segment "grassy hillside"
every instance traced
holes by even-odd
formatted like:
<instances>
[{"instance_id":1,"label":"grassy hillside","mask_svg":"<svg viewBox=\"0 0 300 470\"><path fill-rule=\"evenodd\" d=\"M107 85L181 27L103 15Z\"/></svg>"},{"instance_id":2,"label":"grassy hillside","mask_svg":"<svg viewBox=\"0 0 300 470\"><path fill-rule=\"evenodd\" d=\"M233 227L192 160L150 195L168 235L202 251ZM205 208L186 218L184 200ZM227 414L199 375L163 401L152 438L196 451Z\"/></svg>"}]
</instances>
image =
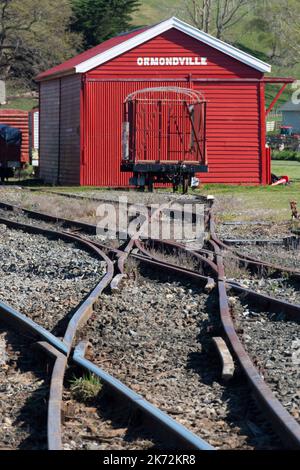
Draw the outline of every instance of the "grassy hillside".
<instances>
[{"instance_id":1,"label":"grassy hillside","mask_svg":"<svg viewBox=\"0 0 300 470\"><path fill-rule=\"evenodd\" d=\"M172 16L183 16L180 15L182 8L182 0L140 0L141 6L139 11L135 13L134 18L134 22L137 26L141 25L145 25L154 24L162 20Z\"/></svg>"},{"instance_id":2,"label":"grassy hillside","mask_svg":"<svg viewBox=\"0 0 300 470\"><path fill-rule=\"evenodd\" d=\"M6 87L7 103L4 105L0 105L0 109L17 109L27 111L31 110L34 107L38 106L39 103L37 98L31 96L30 90L28 87L24 87L19 81L8 80L6 83Z\"/></svg>"},{"instance_id":3,"label":"grassy hillside","mask_svg":"<svg viewBox=\"0 0 300 470\"><path fill-rule=\"evenodd\" d=\"M184 0L140 0L141 5L139 11L136 12L133 19L134 26L151 25L163 20L172 16L176 16L188 22L189 22L188 15L184 6ZM262 38L255 32L250 29L246 29L240 21L235 26L231 33L227 38L228 42L232 42L239 48L255 56L264 61L268 62L268 58L266 54L266 46ZM36 100L28 98L16 98L7 103L4 108L16 108L28 110L39 103ZM300 64L296 65L291 69L278 70L275 66L273 69L273 75L282 76L299 76L300 72ZM271 102L278 90L280 86L273 85L266 88L266 97L267 105ZM291 91L290 86L281 97L278 106L290 99ZM13 90L10 90L10 85L8 85L8 94L14 95ZM20 92L18 86L15 91Z\"/></svg>"},{"instance_id":4,"label":"grassy hillside","mask_svg":"<svg viewBox=\"0 0 300 470\"><path fill-rule=\"evenodd\" d=\"M138 26L143 25L150 25L172 16L176 16L188 22L189 22L187 13L184 7L184 0L141 0L141 8L135 13L134 20L134 24ZM253 55L262 60L268 62L269 60L266 54L266 47L263 40L257 33L250 30L246 30L240 21L234 28L227 42L232 42L237 47L248 53ZM283 70L273 67L272 75L277 76L292 76L297 77L300 73L300 65L296 64L293 68ZM266 86L266 104L269 105L279 89L278 85ZM292 91L289 86L280 98L276 107L278 107L290 99Z\"/></svg>"}]
</instances>

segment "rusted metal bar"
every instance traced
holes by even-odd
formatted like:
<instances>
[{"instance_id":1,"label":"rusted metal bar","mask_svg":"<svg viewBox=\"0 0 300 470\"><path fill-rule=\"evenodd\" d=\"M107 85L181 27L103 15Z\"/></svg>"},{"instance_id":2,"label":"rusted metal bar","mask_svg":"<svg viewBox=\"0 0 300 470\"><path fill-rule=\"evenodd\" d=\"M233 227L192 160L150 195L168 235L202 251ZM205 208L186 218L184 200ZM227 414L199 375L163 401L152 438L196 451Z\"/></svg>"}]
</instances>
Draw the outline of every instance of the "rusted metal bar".
<instances>
[{"instance_id":1,"label":"rusted metal bar","mask_svg":"<svg viewBox=\"0 0 300 470\"><path fill-rule=\"evenodd\" d=\"M296 421L276 398L271 390L260 375L245 350L236 333L231 316L227 298L225 282L221 280L218 282L220 305L220 312L222 325L229 341L246 376L252 388L263 406L264 411L268 414L270 420L279 434L282 440L288 448L295 449L300 449L300 426ZM219 256L219 265L221 269L222 258Z\"/></svg>"},{"instance_id":2,"label":"rusted metal bar","mask_svg":"<svg viewBox=\"0 0 300 470\"><path fill-rule=\"evenodd\" d=\"M48 405L47 433L48 445L48 450L62 450L63 448L62 440L61 419L62 398L63 390L63 383L67 366L67 357L45 342L41 342L37 344L49 355L55 360L51 378L50 387L50 391Z\"/></svg>"},{"instance_id":3,"label":"rusted metal bar","mask_svg":"<svg viewBox=\"0 0 300 470\"><path fill-rule=\"evenodd\" d=\"M183 449L210 450L214 450L214 448L205 441L178 423L169 416L154 406L121 382L107 373L102 369L85 359L85 353L88 346L88 342L81 342L76 348L73 357L73 361L78 365L99 377L102 381L137 408L149 418L155 422L155 430L160 433L162 428L168 432L165 435L168 442L176 445Z\"/></svg>"},{"instance_id":4,"label":"rusted metal bar","mask_svg":"<svg viewBox=\"0 0 300 470\"><path fill-rule=\"evenodd\" d=\"M0 319L8 323L13 327L18 329L24 330L35 338L38 338L48 342L49 343L58 350L62 352L63 354L67 354L67 347L62 341L57 338L51 333L41 326L37 324L32 320L25 315L12 308L12 307L0 301Z\"/></svg>"},{"instance_id":5,"label":"rusted metal bar","mask_svg":"<svg viewBox=\"0 0 300 470\"><path fill-rule=\"evenodd\" d=\"M217 260L217 272L218 284L221 319L227 337L250 383L282 438L287 445L293 448L300 448L300 428L298 424L274 396L259 374L243 347L234 329L234 325L231 317L227 297L224 268L219 241L215 235L213 218L211 216L210 223L212 238L210 242L215 251ZM54 409L51 419L55 419L55 424L57 432L54 433L51 447L56 448L61 448L60 433L58 423L60 423L60 413L57 408L59 403L61 407L62 385L68 352L62 354L58 352L59 357L56 361L56 366L53 385L53 402ZM129 255L142 262L190 277L203 283L214 282L212 279L194 272L148 256L143 256L132 252L134 246L139 244L139 234L127 245L124 260ZM80 319L85 320L92 307L92 303L87 303L83 309L79 310L76 324L72 325L73 331L67 340L68 346L72 344L72 334L80 324ZM290 308L290 304L247 290L247 295L258 297L272 303L272 309L276 304L282 308ZM63 238L82 243L82 238L74 235L62 233ZM245 289L234 283L228 283L228 286L237 291L245 293ZM211 269L215 263L209 264L207 258L201 256L203 262ZM95 249L95 245L91 242L87 242L86 248ZM292 306L295 314L299 315L299 306ZM113 253L121 258L120 250L114 250ZM24 228L27 224L18 224ZM44 228L40 232L47 233ZM16 222L9 221L16 226ZM32 226L27 226L32 230ZM57 232L52 232L57 236Z\"/></svg>"},{"instance_id":6,"label":"rusted metal bar","mask_svg":"<svg viewBox=\"0 0 300 470\"><path fill-rule=\"evenodd\" d=\"M199 281L202 285L207 286L208 290L212 290L212 288L216 285L214 279L211 278L182 267L179 267L171 263L162 261L154 258L155 257L150 258L145 256L143 256L136 254L131 254L131 257L144 264L157 268L175 273L196 281Z\"/></svg>"},{"instance_id":7,"label":"rusted metal bar","mask_svg":"<svg viewBox=\"0 0 300 470\"><path fill-rule=\"evenodd\" d=\"M63 342L59 340L50 333L37 325L31 320L0 302L0 311L4 318L19 324L50 343L42 343L44 349L56 356L50 387L50 395L48 409L48 445L50 450L62 450L61 421L61 415L63 384L68 359L76 332L88 319L93 312L93 306L113 277L114 271L113 263L106 255L90 242L80 237L64 232L58 232L1 218L0 222L16 229L20 229L49 236L49 235L69 241L78 243L87 250L91 251L106 262L107 267L107 271L105 275L86 299L76 311L69 323L65 334ZM54 346L60 350L54 349Z\"/></svg>"},{"instance_id":8,"label":"rusted metal bar","mask_svg":"<svg viewBox=\"0 0 300 470\"><path fill-rule=\"evenodd\" d=\"M197 251L192 250L188 248L183 244L171 241L151 239L151 243L152 242L161 246L162 247L167 247L179 250L189 254L194 257L202 263L206 264L216 275L217 273L217 266L214 262L207 258L203 256ZM153 257L153 255L149 253L141 241L137 241L136 244L139 250L146 255ZM160 259L157 256L156 259Z\"/></svg>"},{"instance_id":9,"label":"rusted metal bar","mask_svg":"<svg viewBox=\"0 0 300 470\"><path fill-rule=\"evenodd\" d=\"M274 107L280 97L286 88L289 82L285 82L280 89L271 103L266 111L266 117Z\"/></svg>"},{"instance_id":10,"label":"rusted metal bar","mask_svg":"<svg viewBox=\"0 0 300 470\"><path fill-rule=\"evenodd\" d=\"M25 208L0 201L0 208L6 210L14 212L22 212L30 218L44 221L55 224L61 224L63 228L78 229L85 233L93 235L101 234L101 229L101 228L96 225L74 220L54 216L40 212L31 210ZM129 232L125 231L118 232L108 230L102 232L105 235L112 235L125 240L130 238ZM183 213L168 207L161 208L158 210L163 210L164 214L168 215L168 212L172 212L175 218ZM140 204L133 203L128 205L128 207L137 209L137 212L145 208L151 212L151 206L144 206ZM42 191L48 194L57 194L67 197L87 200L91 198L85 198L81 196L66 195L63 193L56 193L52 191ZM97 202L108 204L118 204L118 201L101 199L96 199ZM192 213L186 215L189 216L194 220L194 214ZM176 201L177 204L182 204L187 201ZM189 203L198 201L196 200L188 201ZM91 200L95 200L92 197ZM172 204L172 200L171 202L168 204Z\"/></svg>"},{"instance_id":11,"label":"rusted metal bar","mask_svg":"<svg viewBox=\"0 0 300 470\"><path fill-rule=\"evenodd\" d=\"M242 254L236 249L226 244L218 238L215 232L215 226L212 215L211 213L209 222L210 226L211 239L209 242L216 253L220 252L220 248L229 252L231 256L235 258L245 265L249 265L254 266L261 269L271 269L277 272L281 272L288 273L292 277L296 278L300 278L300 271L291 268L287 268L270 263L261 261L251 256ZM245 239L245 243L249 241Z\"/></svg>"},{"instance_id":12,"label":"rusted metal bar","mask_svg":"<svg viewBox=\"0 0 300 470\"><path fill-rule=\"evenodd\" d=\"M114 271L114 267L112 261L101 251L92 243L88 241L74 235L68 235L69 240L80 243L87 248L94 252L99 258L104 260L106 264L107 268L106 274L104 276L80 307L76 311L69 323L64 337L64 342L70 350L77 330L82 327L84 323L86 323L92 314L94 309L94 303L98 300L104 289L108 286L111 281L113 277Z\"/></svg>"},{"instance_id":13,"label":"rusted metal bar","mask_svg":"<svg viewBox=\"0 0 300 470\"><path fill-rule=\"evenodd\" d=\"M228 340L251 386L264 410L273 424L275 429L287 447L293 449L300 449L300 427L296 420L294 419L277 399L271 390L260 375L244 348L235 330L229 307L226 288L224 266L220 248L218 242L219 241L215 233L215 223L211 212L210 217L210 221L212 244L216 249L218 272L218 284L221 321ZM240 291L244 291L244 289L232 283L231 287ZM278 305L277 299L270 299Z\"/></svg>"},{"instance_id":14,"label":"rusted metal bar","mask_svg":"<svg viewBox=\"0 0 300 470\"><path fill-rule=\"evenodd\" d=\"M300 304L292 304L286 301L274 298L265 294L259 293L252 290L244 287L236 283L227 280L226 284L228 287L237 293L243 295L243 298L253 302L256 305L260 305L266 312L270 311L277 312L282 312L286 314L288 318L298 321L300 320Z\"/></svg>"}]
</instances>

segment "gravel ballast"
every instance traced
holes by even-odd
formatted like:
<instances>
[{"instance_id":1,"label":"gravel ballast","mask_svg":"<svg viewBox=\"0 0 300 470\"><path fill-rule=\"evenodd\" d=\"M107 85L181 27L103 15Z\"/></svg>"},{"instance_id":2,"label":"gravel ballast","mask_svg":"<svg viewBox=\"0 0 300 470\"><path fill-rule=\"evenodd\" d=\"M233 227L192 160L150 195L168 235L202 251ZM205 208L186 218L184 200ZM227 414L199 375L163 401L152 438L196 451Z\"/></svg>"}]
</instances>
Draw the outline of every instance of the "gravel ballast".
<instances>
[{"instance_id":1,"label":"gravel ballast","mask_svg":"<svg viewBox=\"0 0 300 470\"><path fill-rule=\"evenodd\" d=\"M0 229L0 252L1 260L0 273L1 277L0 296L1 300L32 319L40 325L57 334L63 334L67 323L74 311L100 280L105 271L105 263L73 244L39 235L25 233L21 230L12 230L1 224Z\"/></svg>"},{"instance_id":2,"label":"gravel ballast","mask_svg":"<svg viewBox=\"0 0 300 470\"><path fill-rule=\"evenodd\" d=\"M188 201L188 203L195 202L202 204L203 199L190 195L185 195L175 194L167 192L144 193L133 191L84 191L77 194L67 193L64 195L53 192L34 191L18 188L0 188L0 201L4 203L15 205L31 210L48 214L57 217L76 220L93 224L97 224L101 218L97 216L97 210L101 204L108 204L110 201L115 202L114 207L118 207L119 198L127 199L128 204L148 205L155 204L166 204L172 202L177 202Z\"/></svg>"},{"instance_id":3,"label":"gravel ballast","mask_svg":"<svg viewBox=\"0 0 300 470\"><path fill-rule=\"evenodd\" d=\"M238 260L229 252L224 254L223 258L226 277L228 281L233 281L238 283L243 287L265 295L273 297L294 304L300 304L300 283L299 279L284 271L285 267L299 272L299 265L297 260L300 260L300 250L288 250L278 247L277 251L273 246L267 246L255 247L244 250L241 247L238 252L246 255L252 256L256 259L268 263L272 263L282 269L282 271L275 271L271 268L265 267L258 267L254 269L251 263L248 267L244 265L240 266Z\"/></svg>"},{"instance_id":4,"label":"gravel ballast","mask_svg":"<svg viewBox=\"0 0 300 470\"><path fill-rule=\"evenodd\" d=\"M87 403L77 400L72 394L69 388L66 388L63 395L64 401L63 450L144 450L156 448L156 444L155 440L149 431L141 424L128 407L112 401L111 392L102 390L100 397L89 401Z\"/></svg>"},{"instance_id":5,"label":"gravel ballast","mask_svg":"<svg viewBox=\"0 0 300 470\"><path fill-rule=\"evenodd\" d=\"M47 421L47 406L49 390L48 370L47 369L45 359L40 360L39 356L31 347L30 343L25 336L15 332L0 322L0 450L47 450L47 435L46 431Z\"/></svg>"},{"instance_id":6,"label":"gravel ballast","mask_svg":"<svg viewBox=\"0 0 300 470\"><path fill-rule=\"evenodd\" d=\"M241 246L236 246L237 251L241 253L255 258L263 262L274 264L283 268L289 268L297 270L300 270L300 249L287 248L283 246L276 246L272 245L262 246L254 246L245 245Z\"/></svg>"},{"instance_id":7,"label":"gravel ballast","mask_svg":"<svg viewBox=\"0 0 300 470\"><path fill-rule=\"evenodd\" d=\"M217 354L213 347L211 337L219 334L219 327L217 299L191 284L180 283L173 278L166 279L157 272L153 278L144 277L136 271L137 281L131 280L121 294L103 295L87 327L80 335L78 339L85 339L91 342L95 353L94 362L182 424L217 448L224 449L238 449L271 448L277 445L266 423L251 399L251 393L243 378L239 375L226 385L220 379L221 367ZM82 441L77 437L76 426L73 435L68 437L78 448L82 448Z\"/></svg>"},{"instance_id":8,"label":"gravel ballast","mask_svg":"<svg viewBox=\"0 0 300 470\"><path fill-rule=\"evenodd\" d=\"M290 321L283 313L265 312L259 312L254 307L242 304L238 296L233 296L229 298L231 306L232 312L235 322L236 328L247 351L263 377L265 381L269 384L275 395L282 403L296 420L300 423L300 377L299 373L300 353L300 322Z\"/></svg>"},{"instance_id":9,"label":"gravel ballast","mask_svg":"<svg viewBox=\"0 0 300 470\"><path fill-rule=\"evenodd\" d=\"M299 283L293 282L283 278L276 279L264 278L259 279L239 279L237 280L240 285L246 288L265 295L294 304L298 304L300 308L300 296Z\"/></svg>"}]
</instances>

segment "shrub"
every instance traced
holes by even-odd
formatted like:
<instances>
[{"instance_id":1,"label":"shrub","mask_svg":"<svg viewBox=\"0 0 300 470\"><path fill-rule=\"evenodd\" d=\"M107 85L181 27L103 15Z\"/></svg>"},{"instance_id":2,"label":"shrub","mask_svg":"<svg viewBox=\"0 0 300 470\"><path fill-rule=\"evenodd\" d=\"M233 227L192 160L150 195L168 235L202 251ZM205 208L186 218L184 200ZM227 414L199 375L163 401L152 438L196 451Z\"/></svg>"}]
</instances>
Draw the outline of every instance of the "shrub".
<instances>
[{"instance_id":1,"label":"shrub","mask_svg":"<svg viewBox=\"0 0 300 470\"><path fill-rule=\"evenodd\" d=\"M300 152L295 151L293 150L286 149L281 151L277 150L273 150L272 153L272 160L276 160L295 161L300 161Z\"/></svg>"},{"instance_id":2,"label":"shrub","mask_svg":"<svg viewBox=\"0 0 300 470\"><path fill-rule=\"evenodd\" d=\"M33 166L28 164L26 164L24 168L20 170L20 177L23 178L28 178L33 174L34 170ZM17 169L17 173L18 175L18 171Z\"/></svg>"}]
</instances>

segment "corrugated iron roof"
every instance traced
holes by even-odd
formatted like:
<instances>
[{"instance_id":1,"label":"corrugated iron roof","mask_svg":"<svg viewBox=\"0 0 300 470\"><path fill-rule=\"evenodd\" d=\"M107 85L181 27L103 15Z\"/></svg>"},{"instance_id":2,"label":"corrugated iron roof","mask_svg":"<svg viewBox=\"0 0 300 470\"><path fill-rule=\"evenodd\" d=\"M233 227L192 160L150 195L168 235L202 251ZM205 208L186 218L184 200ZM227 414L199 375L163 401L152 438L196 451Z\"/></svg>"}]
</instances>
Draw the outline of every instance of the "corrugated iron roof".
<instances>
[{"instance_id":1,"label":"corrugated iron roof","mask_svg":"<svg viewBox=\"0 0 300 470\"><path fill-rule=\"evenodd\" d=\"M126 33L113 38L45 72L40 74L36 79L38 81L51 78L57 76L76 73L84 73L95 68L104 63L120 55L173 28L174 28L230 56L243 63L264 73L271 72L271 66L268 64L204 32L174 17L173 17L158 24Z\"/></svg>"},{"instance_id":2,"label":"corrugated iron roof","mask_svg":"<svg viewBox=\"0 0 300 470\"><path fill-rule=\"evenodd\" d=\"M76 73L76 66L120 44L148 29L149 27L145 28L137 29L136 30L121 34L106 41L62 63L38 75L35 79L38 81L55 76L63 75L67 73Z\"/></svg>"}]
</instances>

